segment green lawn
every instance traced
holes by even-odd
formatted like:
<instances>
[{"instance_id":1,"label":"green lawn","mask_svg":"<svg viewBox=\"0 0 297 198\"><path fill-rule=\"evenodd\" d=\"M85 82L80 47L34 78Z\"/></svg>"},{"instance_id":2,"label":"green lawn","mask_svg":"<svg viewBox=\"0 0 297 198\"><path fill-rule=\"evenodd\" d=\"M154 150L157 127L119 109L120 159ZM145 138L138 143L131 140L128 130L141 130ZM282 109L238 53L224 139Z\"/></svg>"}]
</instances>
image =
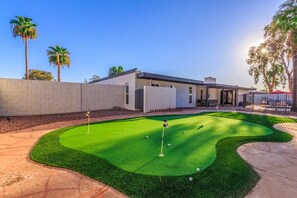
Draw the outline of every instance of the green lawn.
<instances>
[{"instance_id":1,"label":"green lawn","mask_svg":"<svg viewBox=\"0 0 297 198\"><path fill-rule=\"evenodd\" d=\"M291 140L292 136L272 128L273 124L285 122L297 122L288 118L232 113L221 113L219 118L216 113L204 113L195 115L179 116L167 116L170 126L165 135L165 145L171 143L170 147L165 148L165 158L156 157L159 153L161 135L162 117L149 117L103 122L90 125L91 131L88 136L86 125L61 129L47 134L42 137L31 152L31 159L35 161L53 166L62 167L74 170L112 186L126 194L132 197L242 197L249 192L259 179L255 171L236 153L236 149L244 143L260 141L283 142ZM202 171L196 172L198 166ZM189 177L193 177L193 181L189 181ZM149 138L145 138L148 134Z\"/></svg>"},{"instance_id":2,"label":"green lawn","mask_svg":"<svg viewBox=\"0 0 297 198\"><path fill-rule=\"evenodd\" d=\"M159 158L162 127L164 117L147 117L107 122L92 124L90 127L91 133L87 135L87 126L82 126L71 129L60 135L60 142L63 146L88 153L99 157L105 159L114 165L125 170L137 173L161 176L170 176L187 175L195 173L198 168L202 170L211 164L216 159L216 150L215 145L219 140L227 137L242 136L250 136L267 135L273 133L270 129L261 125L249 122L219 117L195 115L171 116L167 118L170 128L165 129L164 148L165 157Z\"/></svg>"}]
</instances>

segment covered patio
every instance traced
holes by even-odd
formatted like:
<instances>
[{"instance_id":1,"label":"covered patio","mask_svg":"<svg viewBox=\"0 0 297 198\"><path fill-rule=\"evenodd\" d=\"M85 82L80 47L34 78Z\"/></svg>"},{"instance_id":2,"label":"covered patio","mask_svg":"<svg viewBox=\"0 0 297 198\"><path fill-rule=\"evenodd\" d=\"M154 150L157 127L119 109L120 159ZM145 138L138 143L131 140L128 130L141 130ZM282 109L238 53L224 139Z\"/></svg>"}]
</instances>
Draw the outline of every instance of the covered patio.
<instances>
[{"instance_id":1,"label":"covered patio","mask_svg":"<svg viewBox=\"0 0 297 198\"><path fill-rule=\"evenodd\" d=\"M251 91L256 89L254 88L249 88L230 85L211 83L209 83L209 84L197 86L197 103L196 101L197 106L220 106L222 107L226 105L234 106L238 106L243 100L243 94L249 93Z\"/></svg>"}]
</instances>

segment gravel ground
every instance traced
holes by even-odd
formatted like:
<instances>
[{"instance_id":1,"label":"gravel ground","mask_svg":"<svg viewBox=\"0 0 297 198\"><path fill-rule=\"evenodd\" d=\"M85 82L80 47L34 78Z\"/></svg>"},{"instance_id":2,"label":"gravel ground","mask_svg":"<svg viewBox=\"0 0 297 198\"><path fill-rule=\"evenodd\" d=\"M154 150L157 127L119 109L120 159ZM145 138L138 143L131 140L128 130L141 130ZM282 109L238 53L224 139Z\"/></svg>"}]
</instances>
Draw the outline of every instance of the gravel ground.
<instances>
[{"instance_id":1,"label":"gravel ground","mask_svg":"<svg viewBox=\"0 0 297 198\"><path fill-rule=\"evenodd\" d=\"M26 116L4 117L0 117L0 133L4 133L9 132L16 131L32 127L51 123L55 122L64 121L83 119L86 119L85 112L79 112L77 113L72 113L58 114L46 115L30 116ZM113 109L111 110L103 110L93 111L91 112L91 116L92 118L99 117L103 117L115 115L125 115L129 114L142 113L137 111L132 111L121 109L119 110Z\"/></svg>"}]
</instances>

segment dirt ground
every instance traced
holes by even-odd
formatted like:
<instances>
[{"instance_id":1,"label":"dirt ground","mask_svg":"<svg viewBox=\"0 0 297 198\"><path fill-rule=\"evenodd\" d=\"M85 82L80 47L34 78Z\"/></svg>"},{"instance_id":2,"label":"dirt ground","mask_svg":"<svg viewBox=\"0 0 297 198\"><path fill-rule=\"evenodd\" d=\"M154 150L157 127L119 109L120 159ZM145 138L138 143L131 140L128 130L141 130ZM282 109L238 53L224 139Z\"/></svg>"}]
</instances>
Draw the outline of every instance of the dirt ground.
<instances>
[{"instance_id":1,"label":"dirt ground","mask_svg":"<svg viewBox=\"0 0 297 198\"><path fill-rule=\"evenodd\" d=\"M4 117L0 117L0 133L4 133L9 132L16 131L32 127L51 123L65 121L84 119L86 119L85 112L78 112L76 113L55 114L49 115L27 116L22 116ZM104 110L92 111L91 114L91 118L105 117L121 115L127 115L131 114L140 113L142 112L139 112L131 111L123 109L115 109L111 110Z\"/></svg>"}]
</instances>

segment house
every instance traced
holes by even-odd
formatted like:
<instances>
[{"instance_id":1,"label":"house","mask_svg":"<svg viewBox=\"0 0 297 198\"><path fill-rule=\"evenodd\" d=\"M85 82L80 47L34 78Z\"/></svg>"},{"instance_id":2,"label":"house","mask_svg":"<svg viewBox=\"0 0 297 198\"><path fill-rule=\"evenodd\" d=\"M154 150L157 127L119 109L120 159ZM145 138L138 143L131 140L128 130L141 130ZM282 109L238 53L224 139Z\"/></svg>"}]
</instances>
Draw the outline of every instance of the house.
<instances>
[{"instance_id":1,"label":"house","mask_svg":"<svg viewBox=\"0 0 297 198\"><path fill-rule=\"evenodd\" d=\"M221 84L217 84L215 78L209 77L205 78L204 81L157 74L142 72L136 68L122 73L97 80L91 83L97 84L120 85L124 85L125 87L124 108L132 110L142 109L145 113L154 110L176 108L193 108L197 106L205 106L218 105L222 106L227 105L231 105L238 106L243 100L243 95L254 89L255 88L250 88Z\"/></svg>"}]
</instances>

